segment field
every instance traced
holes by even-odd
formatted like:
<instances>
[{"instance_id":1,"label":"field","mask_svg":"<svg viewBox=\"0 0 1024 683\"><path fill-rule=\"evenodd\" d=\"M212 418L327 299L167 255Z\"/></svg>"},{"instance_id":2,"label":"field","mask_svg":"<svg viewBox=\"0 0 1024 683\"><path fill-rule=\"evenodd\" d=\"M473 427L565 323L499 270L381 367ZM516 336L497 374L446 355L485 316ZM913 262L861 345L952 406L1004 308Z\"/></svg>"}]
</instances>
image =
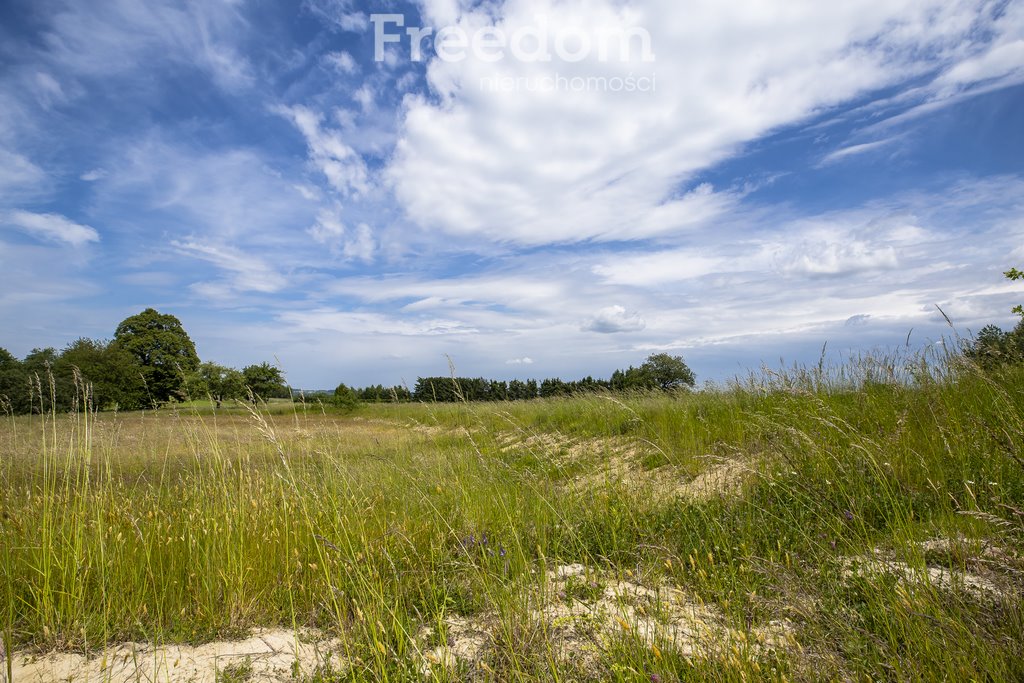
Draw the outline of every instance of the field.
<instances>
[{"instance_id":1,"label":"field","mask_svg":"<svg viewBox=\"0 0 1024 683\"><path fill-rule=\"evenodd\" d=\"M678 680L1019 680L1024 678L1024 372L985 374L947 359L862 360L843 368L766 372L729 386L682 394L595 395L520 403L364 406L348 415L303 403L216 410L200 405L129 414L63 414L5 418L0 429L0 623L5 653L0 680L301 680L673 681Z\"/></svg>"}]
</instances>

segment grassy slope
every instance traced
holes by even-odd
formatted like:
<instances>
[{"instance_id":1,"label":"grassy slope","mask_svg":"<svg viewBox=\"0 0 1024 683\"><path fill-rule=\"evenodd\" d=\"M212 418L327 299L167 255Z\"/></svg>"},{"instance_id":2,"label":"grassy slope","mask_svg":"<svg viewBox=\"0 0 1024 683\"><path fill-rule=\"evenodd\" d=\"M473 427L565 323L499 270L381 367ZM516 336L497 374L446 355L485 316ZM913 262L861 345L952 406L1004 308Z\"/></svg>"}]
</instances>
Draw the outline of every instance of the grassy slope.
<instances>
[{"instance_id":1,"label":"grassy slope","mask_svg":"<svg viewBox=\"0 0 1024 683\"><path fill-rule=\"evenodd\" d=\"M1016 371L997 378L920 372L912 385L874 382L855 392L838 389L850 378L795 371L716 391L680 396L591 397L515 404L454 406L371 406L352 417L324 415L315 407L286 414L65 415L8 419L1 430L0 624L11 644L80 647L127 639L197 641L269 624L315 626L339 633L352 678L421 679L417 635L425 624L444 631L446 617L483 615L494 622L493 644L479 667L452 674L523 680L587 678L633 680L789 678L1016 679L1024 677L1024 637L1019 554L1024 547L1024 375ZM554 658L530 607L544 587L544 568L579 563L654 586L672 584L719 610L737 631L783 619L793 625L793 648L724 647L709 658L685 658L666 642L654 648L624 629L587 668ZM849 574L849 559L877 552L923 572L926 565L981 573L1006 590L980 596L888 573ZM695 499L655 485L660 481L686 481L723 458L735 459L754 472L739 494ZM938 550L919 542L934 538L954 539Z\"/></svg>"}]
</instances>

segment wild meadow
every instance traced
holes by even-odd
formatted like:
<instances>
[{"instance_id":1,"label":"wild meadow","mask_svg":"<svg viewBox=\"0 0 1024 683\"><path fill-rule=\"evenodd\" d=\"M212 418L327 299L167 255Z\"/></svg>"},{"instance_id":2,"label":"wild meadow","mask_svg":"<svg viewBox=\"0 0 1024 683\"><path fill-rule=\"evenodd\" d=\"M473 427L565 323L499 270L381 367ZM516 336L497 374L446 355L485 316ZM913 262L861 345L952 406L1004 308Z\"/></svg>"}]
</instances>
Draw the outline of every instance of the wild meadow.
<instances>
[{"instance_id":1,"label":"wild meadow","mask_svg":"<svg viewBox=\"0 0 1024 683\"><path fill-rule=\"evenodd\" d=\"M94 662L119 643L192 645L243 639L258 629L288 629L299 643L318 643L316 660L274 675L281 680L332 681L1021 680L1024 676L1024 370L1013 367L985 373L956 357L904 356L854 358L844 365L761 372L723 386L688 392L610 393L506 403L365 405L349 414L312 402L234 405L190 404L122 414L83 411L5 417L0 432L0 616L7 677L57 650ZM217 681L265 680L251 659L220 660ZM136 665L136 680L153 680L153 662Z\"/></svg>"}]
</instances>

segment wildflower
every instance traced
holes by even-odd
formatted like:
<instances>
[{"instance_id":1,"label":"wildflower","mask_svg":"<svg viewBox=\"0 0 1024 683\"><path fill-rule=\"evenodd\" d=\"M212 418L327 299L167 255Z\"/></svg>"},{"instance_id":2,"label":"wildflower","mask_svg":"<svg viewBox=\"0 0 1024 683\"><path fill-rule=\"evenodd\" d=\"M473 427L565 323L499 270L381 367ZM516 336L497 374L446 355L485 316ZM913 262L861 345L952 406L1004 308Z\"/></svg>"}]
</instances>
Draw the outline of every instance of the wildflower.
<instances>
[{"instance_id":1,"label":"wildflower","mask_svg":"<svg viewBox=\"0 0 1024 683\"><path fill-rule=\"evenodd\" d=\"M651 683L661 683L662 679L660 675L654 673L650 675L650 679Z\"/></svg>"},{"instance_id":2,"label":"wildflower","mask_svg":"<svg viewBox=\"0 0 1024 683\"><path fill-rule=\"evenodd\" d=\"M854 513L850 510L845 510L844 513L845 518L849 521L853 521L854 517Z\"/></svg>"}]
</instances>

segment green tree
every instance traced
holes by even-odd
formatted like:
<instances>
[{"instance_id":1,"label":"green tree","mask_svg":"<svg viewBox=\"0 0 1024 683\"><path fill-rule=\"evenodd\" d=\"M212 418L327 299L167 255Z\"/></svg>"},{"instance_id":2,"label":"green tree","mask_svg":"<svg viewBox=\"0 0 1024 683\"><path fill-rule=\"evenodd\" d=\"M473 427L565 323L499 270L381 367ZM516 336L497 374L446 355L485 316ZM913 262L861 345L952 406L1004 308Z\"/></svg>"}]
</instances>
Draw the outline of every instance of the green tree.
<instances>
[{"instance_id":1,"label":"green tree","mask_svg":"<svg viewBox=\"0 0 1024 683\"><path fill-rule=\"evenodd\" d=\"M244 382L255 398L266 400L273 398L290 398L291 395L280 369L266 362L265 362L258 365L252 365L245 367L242 371Z\"/></svg>"},{"instance_id":2,"label":"green tree","mask_svg":"<svg viewBox=\"0 0 1024 683\"><path fill-rule=\"evenodd\" d=\"M132 410L145 407L145 396L144 371L137 358L116 343L81 338L70 344L62 351L58 364L58 373L64 376L73 375L71 368L77 368L83 381L90 387L92 406L100 410L110 408Z\"/></svg>"},{"instance_id":3,"label":"green tree","mask_svg":"<svg viewBox=\"0 0 1024 683\"><path fill-rule=\"evenodd\" d=\"M196 370L200 363L194 344L178 319L172 315L160 313L149 307L141 313L127 318L118 325L115 334L115 340L119 346L134 356L141 365L149 397L154 404L161 405L171 399L179 397L184 385L184 378Z\"/></svg>"},{"instance_id":4,"label":"green tree","mask_svg":"<svg viewBox=\"0 0 1024 683\"><path fill-rule=\"evenodd\" d=\"M359 405L360 401L359 395L355 389L348 387L345 383L340 383L334 391L332 399L332 404L337 407L347 411L353 410Z\"/></svg>"},{"instance_id":5,"label":"green tree","mask_svg":"<svg viewBox=\"0 0 1024 683\"><path fill-rule=\"evenodd\" d=\"M695 385L696 378L692 370L687 366L682 357L662 354L652 354L639 368L631 366L626 371L616 370L613 374L609 383L610 387L615 390L649 390L654 389L671 390L683 387L691 387Z\"/></svg>"},{"instance_id":6,"label":"green tree","mask_svg":"<svg viewBox=\"0 0 1024 683\"><path fill-rule=\"evenodd\" d=\"M48 347L43 349L35 348L23 359L22 366L28 379L30 399L30 411L47 413L51 411L64 412L69 410L74 406L75 390L71 371L66 367L62 368L59 362L60 356L54 348Z\"/></svg>"},{"instance_id":7,"label":"green tree","mask_svg":"<svg viewBox=\"0 0 1024 683\"><path fill-rule=\"evenodd\" d=\"M187 377L186 386L189 397L193 399L208 397L215 402L217 408L221 407L224 400L239 399L246 397L246 382L242 372L213 362L202 362L196 371Z\"/></svg>"},{"instance_id":8,"label":"green tree","mask_svg":"<svg viewBox=\"0 0 1024 683\"><path fill-rule=\"evenodd\" d=\"M696 382L695 374L686 364L681 356L671 356L664 353L650 355L640 369L655 386L663 390L669 390L684 387L693 387Z\"/></svg>"},{"instance_id":9,"label":"green tree","mask_svg":"<svg viewBox=\"0 0 1024 683\"><path fill-rule=\"evenodd\" d=\"M1024 280L1024 273L1016 268L1012 268L1004 273L1005 277L1013 281ZM1012 309L1014 313L1018 314L1024 318L1024 306L1018 305Z\"/></svg>"},{"instance_id":10,"label":"green tree","mask_svg":"<svg viewBox=\"0 0 1024 683\"><path fill-rule=\"evenodd\" d=\"M30 394L27 371L19 360L5 349L0 348L0 413L7 413L22 414L30 411Z\"/></svg>"}]
</instances>

